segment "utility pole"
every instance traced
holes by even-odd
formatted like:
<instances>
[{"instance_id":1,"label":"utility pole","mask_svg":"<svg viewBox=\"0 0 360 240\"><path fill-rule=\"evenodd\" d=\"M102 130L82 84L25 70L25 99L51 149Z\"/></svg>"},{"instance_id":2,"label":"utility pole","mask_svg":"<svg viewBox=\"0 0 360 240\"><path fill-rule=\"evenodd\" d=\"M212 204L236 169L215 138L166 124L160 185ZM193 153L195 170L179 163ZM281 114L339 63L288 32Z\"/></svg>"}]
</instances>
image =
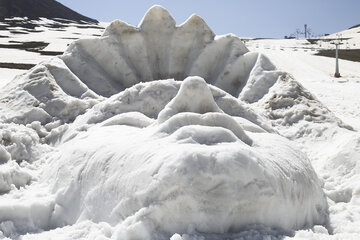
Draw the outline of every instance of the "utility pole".
<instances>
[{"instance_id":1,"label":"utility pole","mask_svg":"<svg viewBox=\"0 0 360 240\"><path fill-rule=\"evenodd\" d=\"M341 77L340 73L339 72L338 54L338 47L339 43L335 43L336 49L336 63L335 72L334 76L337 78Z\"/></svg>"},{"instance_id":2,"label":"utility pole","mask_svg":"<svg viewBox=\"0 0 360 240\"><path fill-rule=\"evenodd\" d=\"M333 41L333 43L336 47L335 55L336 59L335 72L334 77L338 78L342 76L340 75L339 70L338 55L338 46L342 44L341 41L341 34L337 34L338 39Z\"/></svg>"},{"instance_id":3,"label":"utility pole","mask_svg":"<svg viewBox=\"0 0 360 240\"><path fill-rule=\"evenodd\" d=\"M305 31L304 30L305 38L306 40L307 36L307 24L304 25Z\"/></svg>"}]
</instances>

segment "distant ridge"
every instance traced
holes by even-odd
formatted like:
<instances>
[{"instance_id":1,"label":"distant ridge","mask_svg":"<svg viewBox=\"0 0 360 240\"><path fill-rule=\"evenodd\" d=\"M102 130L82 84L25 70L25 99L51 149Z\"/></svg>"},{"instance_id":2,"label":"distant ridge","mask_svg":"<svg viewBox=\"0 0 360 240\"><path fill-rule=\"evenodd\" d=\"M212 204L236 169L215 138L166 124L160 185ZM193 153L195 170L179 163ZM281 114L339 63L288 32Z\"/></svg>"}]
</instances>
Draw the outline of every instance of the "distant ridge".
<instances>
[{"instance_id":1,"label":"distant ridge","mask_svg":"<svg viewBox=\"0 0 360 240\"><path fill-rule=\"evenodd\" d=\"M358 25L355 25L349 28L350 29L351 29L355 28L360 27L360 24L356 24Z\"/></svg>"},{"instance_id":2,"label":"distant ridge","mask_svg":"<svg viewBox=\"0 0 360 240\"><path fill-rule=\"evenodd\" d=\"M38 19L41 17L52 19L57 18L61 18L75 21L79 22L84 21L97 23L98 21L94 19L89 18L78 13L72 10L58 2L54 0L0 0L0 19L3 19L7 17L27 17L30 19Z\"/></svg>"}]
</instances>

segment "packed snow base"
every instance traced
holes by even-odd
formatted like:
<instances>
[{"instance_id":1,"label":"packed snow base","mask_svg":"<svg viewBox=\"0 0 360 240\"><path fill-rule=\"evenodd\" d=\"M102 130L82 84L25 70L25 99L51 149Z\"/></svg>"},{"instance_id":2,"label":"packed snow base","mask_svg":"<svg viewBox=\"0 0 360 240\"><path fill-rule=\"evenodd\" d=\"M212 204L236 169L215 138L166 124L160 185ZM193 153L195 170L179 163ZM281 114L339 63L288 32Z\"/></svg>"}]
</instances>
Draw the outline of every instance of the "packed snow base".
<instances>
[{"instance_id":1,"label":"packed snow base","mask_svg":"<svg viewBox=\"0 0 360 240\"><path fill-rule=\"evenodd\" d=\"M328 204L320 181L306 156L291 142L278 134L288 135L289 139L302 133L302 126L324 124L340 129L352 128L344 124L289 75L278 70L264 55L249 52L239 39L232 35L216 37L200 17L194 16L178 27L171 16L161 7L152 7L137 28L118 21L110 25L103 37L96 39L80 40L73 43L64 55L42 63L16 79L2 90L0 102L2 145L0 155L2 164L0 179L1 200L0 229L4 237L28 239L82 239L186 239L190 236L204 238L280 237L294 230L315 227L316 231L326 232L329 223Z\"/></svg>"}]
</instances>

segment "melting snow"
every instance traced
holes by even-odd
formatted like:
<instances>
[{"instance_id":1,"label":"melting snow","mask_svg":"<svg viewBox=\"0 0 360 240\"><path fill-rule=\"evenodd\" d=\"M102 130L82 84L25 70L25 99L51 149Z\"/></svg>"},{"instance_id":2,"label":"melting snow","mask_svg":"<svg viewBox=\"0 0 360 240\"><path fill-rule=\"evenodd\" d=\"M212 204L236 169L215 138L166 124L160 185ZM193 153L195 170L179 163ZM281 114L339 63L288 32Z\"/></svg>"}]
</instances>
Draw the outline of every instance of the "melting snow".
<instances>
[{"instance_id":1,"label":"melting snow","mask_svg":"<svg viewBox=\"0 0 360 240\"><path fill-rule=\"evenodd\" d=\"M200 17L194 15L179 26L163 7L155 6L148 11L137 28L116 20L106 30L102 37L78 40L72 43L63 55L42 62L1 89L0 96L0 137L0 238L31 239L168 239L177 240L200 239L356 239L360 236L359 193L359 167L360 137L353 127L338 117L297 81L297 77L280 70L263 54L249 51L238 37L232 35L216 36Z\"/></svg>"}]
</instances>

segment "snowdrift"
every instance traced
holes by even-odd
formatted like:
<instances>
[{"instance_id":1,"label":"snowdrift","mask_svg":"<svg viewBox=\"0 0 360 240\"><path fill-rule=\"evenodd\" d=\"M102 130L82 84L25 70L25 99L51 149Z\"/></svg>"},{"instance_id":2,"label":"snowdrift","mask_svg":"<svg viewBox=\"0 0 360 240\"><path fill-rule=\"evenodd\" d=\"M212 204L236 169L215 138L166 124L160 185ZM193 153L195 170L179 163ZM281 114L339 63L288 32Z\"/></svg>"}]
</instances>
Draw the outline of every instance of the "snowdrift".
<instances>
[{"instance_id":1,"label":"snowdrift","mask_svg":"<svg viewBox=\"0 0 360 240\"><path fill-rule=\"evenodd\" d=\"M26 239L48 238L53 229L91 228L104 238L123 239L166 239L177 233L197 232L207 234L221 234L238 231L249 225L255 224L286 230L294 230L327 223L327 202L319 181L308 159L290 142L277 134L276 127L282 125L292 126L301 120L342 123L288 74L280 71L263 55L249 51L237 37L230 35L217 37L200 17L193 15L183 24L177 27L174 20L164 8L156 6L149 10L137 28L116 20L108 27L103 37L75 41L62 56L41 63L6 86L1 94L0 103L1 122L8 136L1 139L0 160L6 167L0 174L0 222L0 229L4 235L14 237L28 233Z\"/></svg>"}]
</instances>

